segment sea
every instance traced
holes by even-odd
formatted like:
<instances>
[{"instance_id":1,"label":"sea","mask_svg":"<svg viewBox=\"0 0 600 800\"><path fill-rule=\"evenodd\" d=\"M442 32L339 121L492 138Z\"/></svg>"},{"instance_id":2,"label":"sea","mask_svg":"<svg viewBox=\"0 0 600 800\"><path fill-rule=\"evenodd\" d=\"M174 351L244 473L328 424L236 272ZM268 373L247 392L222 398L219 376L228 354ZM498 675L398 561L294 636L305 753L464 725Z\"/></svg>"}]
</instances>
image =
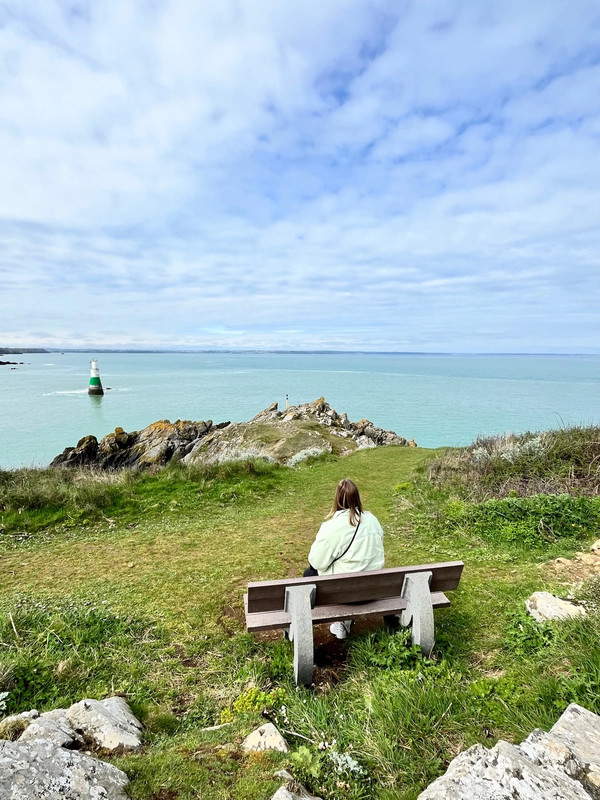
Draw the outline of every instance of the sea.
<instances>
[{"instance_id":1,"label":"sea","mask_svg":"<svg viewBox=\"0 0 600 800\"><path fill-rule=\"evenodd\" d=\"M118 426L128 431L140 429L157 420L247 421L275 401L282 408L323 397L339 413L346 412L352 421L367 418L376 425L415 439L418 445L430 448L467 445L479 435L543 430L576 424L600 423L600 355L450 355L346 353L114 353L54 352L3 356L1 360L24 361L15 368L0 365L0 469L46 465L61 451L89 433L100 438ZM87 396L91 358L97 358L105 394L101 397Z\"/></svg>"}]
</instances>

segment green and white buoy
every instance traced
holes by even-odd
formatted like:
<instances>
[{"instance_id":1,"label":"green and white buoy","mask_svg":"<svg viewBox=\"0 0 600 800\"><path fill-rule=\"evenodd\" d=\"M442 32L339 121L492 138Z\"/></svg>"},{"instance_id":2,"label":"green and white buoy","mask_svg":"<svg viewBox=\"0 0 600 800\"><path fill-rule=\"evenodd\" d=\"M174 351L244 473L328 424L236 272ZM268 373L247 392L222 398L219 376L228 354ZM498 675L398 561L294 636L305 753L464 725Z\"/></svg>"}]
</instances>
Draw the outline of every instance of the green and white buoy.
<instances>
[{"instance_id":1,"label":"green and white buoy","mask_svg":"<svg viewBox=\"0 0 600 800\"><path fill-rule=\"evenodd\" d=\"M88 392L89 395L103 395L104 391L101 383L99 369L97 360L93 359L90 363L90 376Z\"/></svg>"}]
</instances>

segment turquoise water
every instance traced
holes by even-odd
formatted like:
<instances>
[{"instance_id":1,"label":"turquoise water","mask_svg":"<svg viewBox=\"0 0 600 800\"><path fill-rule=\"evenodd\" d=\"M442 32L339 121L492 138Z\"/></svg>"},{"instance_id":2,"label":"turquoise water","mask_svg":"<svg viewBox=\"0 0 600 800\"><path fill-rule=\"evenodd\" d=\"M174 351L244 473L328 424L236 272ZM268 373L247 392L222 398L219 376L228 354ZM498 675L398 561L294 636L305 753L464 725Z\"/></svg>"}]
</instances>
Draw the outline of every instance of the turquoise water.
<instances>
[{"instance_id":1,"label":"turquoise water","mask_svg":"<svg viewBox=\"0 0 600 800\"><path fill-rule=\"evenodd\" d=\"M322 395L339 412L347 412L351 420L367 417L377 425L392 429L426 447L467 444L479 434L546 429L562 425L600 422L600 356L486 356L351 354L98 354L103 387L112 387L101 399L87 396L90 353L7 355L4 360L27 362L15 370L0 366L0 467L43 465L84 435L93 434L99 438L119 426L127 430L139 429L159 419L247 420L276 400L284 407L286 392L292 404L313 400Z\"/></svg>"}]
</instances>

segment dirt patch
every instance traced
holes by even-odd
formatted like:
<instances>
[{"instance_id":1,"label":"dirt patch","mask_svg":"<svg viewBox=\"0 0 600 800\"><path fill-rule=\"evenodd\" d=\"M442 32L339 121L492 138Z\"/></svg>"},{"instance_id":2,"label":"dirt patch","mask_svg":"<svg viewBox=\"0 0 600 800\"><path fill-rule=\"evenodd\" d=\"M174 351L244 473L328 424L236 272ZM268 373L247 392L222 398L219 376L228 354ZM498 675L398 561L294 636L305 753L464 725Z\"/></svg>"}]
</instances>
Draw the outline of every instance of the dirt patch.
<instances>
[{"instance_id":1,"label":"dirt patch","mask_svg":"<svg viewBox=\"0 0 600 800\"><path fill-rule=\"evenodd\" d=\"M242 607L225 604L221 610L221 620L222 624L232 620L239 623L245 628L245 615Z\"/></svg>"},{"instance_id":2,"label":"dirt patch","mask_svg":"<svg viewBox=\"0 0 600 800\"><path fill-rule=\"evenodd\" d=\"M578 553L574 559L558 558L545 564L541 565L541 569L547 578L553 580L557 580L566 585L580 585L588 579L592 577L600 575L600 549L589 552Z\"/></svg>"}]
</instances>

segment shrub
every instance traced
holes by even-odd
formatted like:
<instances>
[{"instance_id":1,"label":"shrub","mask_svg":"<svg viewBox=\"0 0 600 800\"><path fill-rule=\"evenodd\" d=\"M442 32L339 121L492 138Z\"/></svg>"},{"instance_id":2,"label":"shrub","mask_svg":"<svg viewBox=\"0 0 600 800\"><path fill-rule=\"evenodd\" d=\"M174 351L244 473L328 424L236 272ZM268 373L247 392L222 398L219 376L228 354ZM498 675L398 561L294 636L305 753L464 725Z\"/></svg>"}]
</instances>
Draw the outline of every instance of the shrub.
<instances>
[{"instance_id":1,"label":"shrub","mask_svg":"<svg viewBox=\"0 0 600 800\"><path fill-rule=\"evenodd\" d=\"M521 609L510 617L504 638L504 647L514 655L532 655L549 646L555 638L555 630L548 624L541 624L537 622L527 613L525 609Z\"/></svg>"},{"instance_id":2,"label":"shrub","mask_svg":"<svg viewBox=\"0 0 600 800\"><path fill-rule=\"evenodd\" d=\"M600 519L600 498L576 497L565 494L560 495L538 495L527 497L508 497L486 501L480 504L466 505L462 511L463 518L461 522L468 525L474 534L495 543L503 543L530 548L543 548L551 543L566 539L575 542L584 540L597 530Z\"/></svg>"},{"instance_id":3,"label":"shrub","mask_svg":"<svg viewBox=\"0 0 600 800\"><path fill-rule=\"evenodd\" d=\"M430 476L436 483L459 486L472 499L481 499L493 495L507 496L511 491L520 496L545 493L562 493L596 495L600 493L600 426L573 426L568 428L540 433L509 434L477 438L470 447L460 450L449 450L430 467Z\"/></svg>"}]
</instances>

